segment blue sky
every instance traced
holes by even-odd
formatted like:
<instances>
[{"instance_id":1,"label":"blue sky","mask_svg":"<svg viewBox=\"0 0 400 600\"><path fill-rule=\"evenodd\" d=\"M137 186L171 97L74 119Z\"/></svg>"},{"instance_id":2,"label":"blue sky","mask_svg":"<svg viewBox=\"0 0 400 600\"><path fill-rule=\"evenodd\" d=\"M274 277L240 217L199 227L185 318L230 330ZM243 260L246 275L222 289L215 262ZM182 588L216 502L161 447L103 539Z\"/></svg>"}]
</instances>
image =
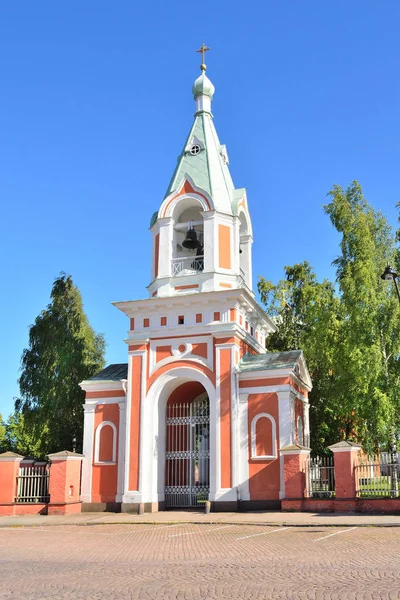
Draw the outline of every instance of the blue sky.
<instances>
[{"instance_id":1,"label":"blue sky","mask_svg":"<svg viewBox=\"0 0 400 600\"><path fill-rule=\"evenodd\" d=\"M213 111L220 140L227 145L235 187L246 187L254 229L254 273L276 281L283 275L283 266L308 259L319 277L335 277L330 264L338 252L338 238L321 208L333 183L345 186L353 179L359 180L370 203L382 210L395 227L397 219L396 203L400 200L400 76L400 4L396 1L348 0L226 1L111 1L59 2L22 0L16 3L2 3L0 10L0 122L1 285L0 354L0 410L5 416L12 411L21 354L28 341L28 327L48 302L52 283L60 271L70 272L82 293L85 309L94 328L106 335L108 362L126 362L125 334L129 324L110 302L145 297L150 271L149 217L159 207L191 123L195 109L190 87L199 73L199 55L194 52L204 41L210 48L207 73L216 88Z\"/></svg>"}]
</instances>

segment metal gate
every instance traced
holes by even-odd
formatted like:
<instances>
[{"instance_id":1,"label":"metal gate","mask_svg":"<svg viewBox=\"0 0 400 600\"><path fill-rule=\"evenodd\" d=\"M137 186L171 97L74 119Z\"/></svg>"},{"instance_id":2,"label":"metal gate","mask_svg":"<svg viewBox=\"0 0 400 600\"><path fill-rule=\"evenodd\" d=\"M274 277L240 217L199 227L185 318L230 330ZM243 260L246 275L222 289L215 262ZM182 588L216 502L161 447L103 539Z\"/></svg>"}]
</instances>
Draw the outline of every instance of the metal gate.
<instances>
[{"instance_id":1,"label":"metal gate","mask_svg":"<svg viewBox=\"0 0 400 600\"><path fill-rule=\"evenodd\" d=\"M165 504L167 508L178 507L194 507L208 500L210 475L210 445L209 430L210 414L208 396L197 399L190 403L167 404L166 427Z\"/></svg>"}]
</instances>

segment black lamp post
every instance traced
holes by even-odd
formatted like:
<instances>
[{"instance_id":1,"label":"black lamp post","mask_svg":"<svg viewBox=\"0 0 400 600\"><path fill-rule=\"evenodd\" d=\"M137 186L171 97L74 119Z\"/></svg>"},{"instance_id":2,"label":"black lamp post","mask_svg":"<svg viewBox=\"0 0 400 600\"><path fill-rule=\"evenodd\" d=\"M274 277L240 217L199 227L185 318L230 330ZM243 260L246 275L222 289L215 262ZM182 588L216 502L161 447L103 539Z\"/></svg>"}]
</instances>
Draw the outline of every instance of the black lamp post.
<instances>
[{"instance_id":1,"label":"black lamp post","mask_svg":"<svg viewBox=\"0 0 400 600\"><path fill-rule=\"evenodd\" d=\"M390 445L391 443L391 470L391 496L397 496L397 459L396 436L394 430L392 426ZM386 281L393 281L395 286L398 298L400 304L400 295L398 283L398 275L388 264L381 276L382 279Z\"/></svg>"},{"instance_id":2,"label":"black lamp post","mask_svg":"<svg viewBox=\"0 0 400 600\"><path fill-rule=\"evenodd\" d=\"M381 276L382 279L386 281L393 281L395 285L396 290L399 301L400 303L400 294L398 285L397 281L398 277L398 275L390 266L388 264Z\"/></svg>"}]
</instances>

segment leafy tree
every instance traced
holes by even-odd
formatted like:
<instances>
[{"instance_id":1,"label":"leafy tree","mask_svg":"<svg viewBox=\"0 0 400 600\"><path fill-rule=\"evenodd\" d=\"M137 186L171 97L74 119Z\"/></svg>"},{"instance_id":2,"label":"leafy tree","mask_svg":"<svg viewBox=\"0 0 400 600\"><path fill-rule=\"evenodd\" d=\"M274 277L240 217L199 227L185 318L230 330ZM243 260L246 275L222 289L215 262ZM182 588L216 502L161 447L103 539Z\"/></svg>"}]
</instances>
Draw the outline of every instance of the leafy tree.
<instances>
[{"instance_id":1,"label":"leafy tree","mask_svg":"<svg viewBox=\"0 0 400 600\"><path fill-rule=\"evenodd\" d=\"M21 398L16 401L16 411L23 414L23 428L35 442L32 449L42 455L65 449L81 451L83 434L83 411L84 393L79 386L79 382L90 377L104 366L104 354L105 344L103 336L95 334L84 312L80 292L74 284L70 275L62 274L53 283L50 303L36 319L29 332L29 347L24 350L21 359L21 376L19 380Z\"/></svg>"},{"instance_id":2,"label":"leafy tree","mask_svg":"<svg viewBox=\"0 0 400 600\"><path fill-rule=\"evenodd\" d=\"M1 414L0 412L0 452L4 452L7 451L6 438L6 427Z\"/></svg>"},{"instance_id":3,"label":"leafy tree","mask_svg":"<svg viewBox=\"0 0 400 600\"><path fill-rule=\"evenodd\" d=\"M35 458L45 458L45 453L40 450L41 444L41 440L34 437L29 431L26 426L23 414L15 411L4 424L5 435L4 436L4 451L10 451L15 452L24 456L31 456Z\"/></svg>"},{"instance_id":4,"label":"leafy tree","mask_svg":"<svg viewBox=\"0 0 400 600\"><path fill-rule=\"evenodd\" d=\"M399 328L400 324L399 304L393 288L382 282L380 275L387 262L393 263L396 252L393 232L385 217L368 203L363 196L361 186L354 181L345 191L337 185L329 193L331 200L324 208L336 230L341 234L340 254L334 262L344 317L341 328L341 336L335 351L336 392L348 424L352 426L354 434L362 441L367 450L376 450L380 443L390 444L394 432L399 425L400 364L399 360L400 344Z\"/></svg>"},{"instance_id":5,"label":"leafy tree","mask_svg":"<svg viewBox=\"0 0 400 600\"><path fill-rule=\"evenodd\" d=\"M271 351L281 351L299 348L303 349L313 382L313 389L310 395L310 418L311 448L318 454L325 452L328 445L337 441L342 424L337 417L338 408L333 390L334 386L333 365L333 349L336 343L340 324L340 303L335 293L334 286L327 280L319 283L308 261L285 267L285 277L274 286L261 277L258 286L262 302L266 305L268 314L275 318L279 329L267 339L267 348Z\"/></svg>"},{"instance_id":6,"label":"leafy tree","mask_svg":"<svg viewBox=\"0 0 400 600\"><path fill-rule=\"evenodd\" d=\"M394 235L385 218L365 201L359 183L353 182L345 191L337 185L329 193L330 201L324 208L336 230L341 234L340 254L334 262L337 277L336 286L327 280L319 284L307 261L284 269L287 277L275 286L261 278L259 282L259 291L269 313L275 316L280 329L267 340L268 348L276 351L302 347L313 381L313 389L310 395L310 407L311 445L314 451L321 452L330 444L345 438L361 442L368 451L376 450L381 443L390 444L394 431L399 428L400 346L400 309L393 287L385 285L379 277L385 264L395 259Z\"/></svg>"}]
</instances>

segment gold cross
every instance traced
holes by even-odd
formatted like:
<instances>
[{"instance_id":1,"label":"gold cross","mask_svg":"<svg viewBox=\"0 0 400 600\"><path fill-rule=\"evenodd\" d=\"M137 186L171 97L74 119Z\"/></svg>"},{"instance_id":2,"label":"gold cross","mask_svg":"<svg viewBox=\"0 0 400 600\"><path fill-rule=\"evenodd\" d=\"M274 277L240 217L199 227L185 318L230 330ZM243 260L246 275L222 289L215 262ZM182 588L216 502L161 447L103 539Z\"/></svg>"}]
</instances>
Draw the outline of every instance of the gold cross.
<instances>
[{"instance_id":1,"label":"gold cross","mask_svg":"<svg viewBox=\"0 0 400 600\"><path fill-rule=\"evenodd\" d=\"M201 49L199 49L195 51L202 54L202 63L200 67L201 70L204 71L206 70L205 59L205 52L209 51L210 49L209 47L205 46L204 42L200 48Z\"/></svg>"}]
</instances>

